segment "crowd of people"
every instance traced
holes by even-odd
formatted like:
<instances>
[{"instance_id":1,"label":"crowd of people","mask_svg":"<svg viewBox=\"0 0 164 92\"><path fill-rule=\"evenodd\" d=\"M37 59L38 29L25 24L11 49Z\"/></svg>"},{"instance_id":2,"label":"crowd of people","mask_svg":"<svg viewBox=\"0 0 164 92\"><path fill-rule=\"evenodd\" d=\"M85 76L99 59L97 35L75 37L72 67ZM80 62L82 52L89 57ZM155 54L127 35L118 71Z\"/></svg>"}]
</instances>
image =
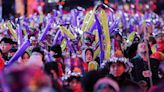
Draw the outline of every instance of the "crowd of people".
<instances>
[{"instance_id":1,"label":"crowd of people","mask_svg":"<svg viewBox=\"0 0 164 92\"><path fill-rule=\"evenodd\" d=\"M135 11L131 5L128 11L122 8L115 10L103 4L97 4L93 9L87 12L83 8L79 7L73 9L67 14L63 14L61 6L59 11L55 10L50 14L45 15L42 13L35 14L30 17L21 17L6 21L2 21L0 25L0 90L3 92L162 92L164 85L163 79L164 75L164 19L152 11L148 8L142 11Z\"/></svg>"}]
</instances>

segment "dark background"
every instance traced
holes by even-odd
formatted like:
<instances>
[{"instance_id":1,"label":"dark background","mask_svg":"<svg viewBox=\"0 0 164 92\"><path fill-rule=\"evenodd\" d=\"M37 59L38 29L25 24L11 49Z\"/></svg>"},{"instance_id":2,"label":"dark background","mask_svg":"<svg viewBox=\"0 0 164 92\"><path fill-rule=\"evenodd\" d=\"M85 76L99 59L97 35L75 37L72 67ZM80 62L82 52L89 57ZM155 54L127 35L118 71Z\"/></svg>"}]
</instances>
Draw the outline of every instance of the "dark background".
<instances>
[{"instance_id":1,"label":"dark background","mask_svg":"<svg viewBox=\"0 0 164 92\"><path fill-rule=\"evenodd\" d=\"M97 0L64 0L65 2L65 4L63 6L65 10L69 10L76 7L76 6L80 6L86 8L92 7L94 6L94 2ZM2 0L2 15L3 19L9 19L11 15L14 16L16 16L15 9L15 0ZM48 3L48 0L44 0L45 4L44 9L45 14L46 13L53 11L51 10L55 8L56 10L58 7L58 6L55 2L53 3ZM156 2L155 4L157 8L155 11L157 14L161 14L164 13L164 0L155 0ZM135 3L135 0L117 0L118 1L114 0L109 0L110 3L113 3L118 2L118 5L123 4L125 3L122 1L125 1L127 3ZM27 13L27 0L24 0L25 8L25 16ZM145 4L143 3L147 3L151 0L139 0L139 2ZM62 0L58 0L60 1ZM103 3L103 0L102 1Z\"/></svg>"}]
</instances>

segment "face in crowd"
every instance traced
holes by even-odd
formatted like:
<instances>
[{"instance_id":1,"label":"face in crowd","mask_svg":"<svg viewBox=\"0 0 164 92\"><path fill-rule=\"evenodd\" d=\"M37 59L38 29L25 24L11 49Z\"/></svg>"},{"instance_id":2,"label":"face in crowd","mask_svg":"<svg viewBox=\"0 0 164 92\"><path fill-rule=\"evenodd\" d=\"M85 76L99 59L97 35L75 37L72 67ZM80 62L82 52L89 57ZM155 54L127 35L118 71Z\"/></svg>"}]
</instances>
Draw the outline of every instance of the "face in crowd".
<instances>
[{"instance_id":1,"label":"face in crowd","mask_svg":"<svg viewBox=\"0 0 164 92\"><path fill-rule=\"evenodd\" d=\"M9 43L1 42L0 46L0 50L1 49L3 53L7 53L11 48L13 46Z\"/></svg>"},{"instance_id":2,"label":"face in crowd","mask_svg":"<svg viewBox=\"0 0 164 92\"><path fill-rule=\"evenodd\" d=\"M85 55L85 59L87 63L91 61L93 61L93 54L92 50L88 49L87 51L86 49Z\"/></svg>"},{"instance_id":3,"label":"face in crowd","mask_svg":"<svg viewBox=\"0 0 164 92\"><path fill-rule=\"evenodd\" d=\"M26 51L22 56L22 62L24 63L28 62L28 61L30 57L28 53Z\"/></svg>"},{"instance_id":4,"label":"face in crowd","mask_svg":"<svg viewBox=\"0 0 164 92\"><path fill-rule=\"evenodd\" d=\"M143 43L139 43L138 48L138 53L139 55L143 55L146 54L147 50L148 50L147 46L145 42L141 42Z\"/></svg>"},{"instance_id":5,"label":"face in crowd","mask_svg":"<svg viewBox=\"0 0 164 92\"><path fill-rule=\"evenodd\" d=\"M164 41L164 34L160 34L155 37L157 43L163 43Z\"/></svg>"},{"instance_id":6,"label":"face in crowd","mask_svg":"<svg viewBox=\"0 0 164 92\"><path fill-rule=\"evenodd\" d=\"M125 72L125 68L126 69L124 64L120 62L113 62L110 67L110 74L111 74L115 77L119 77Z\"/></svg>"}]
</instances>

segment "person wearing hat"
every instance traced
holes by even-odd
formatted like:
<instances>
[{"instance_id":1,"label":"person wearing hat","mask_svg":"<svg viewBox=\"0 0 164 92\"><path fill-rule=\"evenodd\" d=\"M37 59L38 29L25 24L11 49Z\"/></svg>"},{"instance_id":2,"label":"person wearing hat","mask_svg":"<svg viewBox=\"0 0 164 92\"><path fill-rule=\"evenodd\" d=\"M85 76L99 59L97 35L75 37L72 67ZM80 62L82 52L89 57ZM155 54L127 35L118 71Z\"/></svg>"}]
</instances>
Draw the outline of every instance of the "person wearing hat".
<instances>
[{"instance_id":1,"label":"person wearing hat","mask_svg":"<svg viewBox=\"0 0 164 92\"><path fill-rule=\"evenodd\" d=\"M8 53L9 51L12 47L13 42L12 39L5 37L1 39L0 44L0 49L2 50L2 54L5 61L8 61Z\"/></svg>"},{"instance_id":2,"label":"person wearing hat","mask_svg":"<svg viewBox=\"0 0 164 92\"><path fill-rule=\"evenodd\" d=\"M82 75L79 73L73 72L69 74L64 77L63 76L64 88L68 88L69 89L73 91L71 92L83 92L81 84L80 80L81 82Z\"/></svg>"},{"instance_id":3,"label":"person wearing hat","mask_svg":"<svg viewBox=\"0 0 164 92\"><path fill-rule=\"evenodd\" d=\"M160 52L164 53L164 31L162 31L158 30L158 31L153 33L156 41L156 43L152 48L154 52L156 51L160 51ZM155 51L154 50L155 48Z\"/></svg>"},{"instance_id":4,"label":"person wearing hat","mask_svg":"<svg viewBox=\"0 0 164 92\"><path fill-rule=\"evenodd\" d=\"M109 73L108 77L113 79L114 80L118 83L120 88L125 87L123 86L127 83L132 83L130 76L130 72L133 66L132 63L130 63L128 59L124 57L111 57L109 61L108 63L107 61L109 68Z\"/></svg>"}]
</instances>

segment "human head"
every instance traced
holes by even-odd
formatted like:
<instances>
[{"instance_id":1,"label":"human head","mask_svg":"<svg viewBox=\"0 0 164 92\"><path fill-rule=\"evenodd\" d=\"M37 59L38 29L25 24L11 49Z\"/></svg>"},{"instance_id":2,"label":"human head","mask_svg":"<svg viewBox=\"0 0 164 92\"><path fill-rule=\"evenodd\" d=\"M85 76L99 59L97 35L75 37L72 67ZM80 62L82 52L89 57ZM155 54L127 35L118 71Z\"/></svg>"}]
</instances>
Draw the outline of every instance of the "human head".
<instances>
[{"instance_id":1,"label":"human head","mask_svg":"<svg viewBox=\"0 0 164 92\"><path fill-rule=\"evenodd\" d=\"M1 39L0 43L0 47L3 53L6 53L11 49L13 41L12 40L12 39L4 37L4 38Z\"/></svg>"},{"instance_id":2,"label":"human head","mask_svg":"<svg viewBox=\"0 0 164 92\"><path fill-rule=\"evenodd\" d=\"M15 48L11 48L9 51L8 56L10 57L14 56L15 52L16 54L17 49Z\"/></svg>"},{"instance_id":3,"label":"human head","mask_svg":"<svg viewBox=\"0 0 164 92\"><path fill-rule=\"evenodd\" d=\"M140 42L138 45L137 53L141 56L146 55L148 48L146 43L144 42Z\"/></svg>"},{"instance_id":4,"label":"human head","mask_svg":"<svg viewBox=\"0 0 164 92\"><path fill-rule=\"evenodd\" d=\"M36 65L40 67L43 67L44 62L45 64L44 55L44 51L39 47L37 47L33 49L32 52L32 53L27 63L29 65L34 64L32 65Z\"/></svg>"},{"instance_id":5,"label":"human head","mask_svg":"<svg viewBox=\"0 0 164 92\"><path fill-rule=\"evenodd\" d=\"M66 85L69 85L67 86L73 90L73 92L82 92L82 88L80 80L81 80L82 75L79 73L73 73L75 72L71 73L70 76L69 74L67 80L65 80L69 83Z\"/></svg>"},{"instance_id":6,"label":"human head","mask_svg":"<svg viewBox=\"0 0 164 92\"><path fill-rule=\"evenodd\" d=\"M8 87L10 91L19 92L27 91L30 92L41 92L40 90L43 88L48 88L46 87L51 88L52 86L52 84L50 79L43 71L40 67L33 65L33 67L29 66L20 65L18 66L13 66L9 68L7 73L5 75L5 82L9 85L6 87ZM34 88L31 88L32 87Z\"/></svg>"},{"instance_id":7,"label":"human head","mask_svg":"<svg viewBox=\"0 0 164 92\"><path fill-rule=\"evenodd\" d=\"M59 76L59 71L57 62L52 61L50 62L45 63L44 68L45 72L53 78L57 79Z\"/></svg>"},{"instance_id":8,"label":"human head","mask_svg":"<svg viewBox=\"0 0 164 92\"><path fill-rule=\"evenodd\" d=\"M22 60L23 63L29 62L28 61L30 57L30 56L28 52L23 52L25 53L21 56Z\"/></svg>"},{"instance_id":9,"label":"human head","mask_svg":"<svg viewBox=\"0 0 164 92\"><path fill-rule=\"evenodd\" d=\"M44 52L42 48L40 47L36 47L32 49L32 55L40 55L42 58L43 63L44 61Z\"/></svg>"},{"instance_id":10,"label":"human head","mask_svg":"<svg viewBox=\"0 0 164 92\"><path fill-rule=\"evenodd\" d=\"M164 32L159 30L159 32L158 30L155 34L154 32L154 36L155 38L157 43L161 43L164 42Z\"/></svg>"},{"instance_id":11,"label":"human head","mask_svg":"<svg viewBox=\"0 0 164 92\"><path fill-rule=\"evenodd\" d=\"M104 77L106 78L102 78L98 80L94 86L94 92L119 92L119 87L117 83L113 80L109 78Z\"/></svg>"},{"instance_id":12,"label":"human head","mask_svg":"<svg viewBox=\"0 0 164 92\"><path fill-rule=\"evenodd\" d=\"M87 48L85 51L85 60L87 63L93 60L94 52L91 48Z\"/></svg>"},{"instance_id":13,"label":"human head","mask_svg":"<svg viewBox=\"0 0 164 92\"><path fill-rule=\"evenodd\" d=\"M114 37L116 37L114 38L118 41L122 41L122 35L118 32L116 32Z\"/></svg>"},{"instance_id":14,"label":"human head","mask_svg":"<svg viewBox=\"0 0 164 92\"><path fill-rule=\"evenodd\" d=\"M62 50L60 45L58 43L57 45L53 45L50 49L50 53L54 58L58 58L62 57Z\"/></svg>"},{"instance_id":15,"label":"human head","mask_svg":"<svg viewBox=\"0 0 164 92\"><path fill-rule=\"evenodd\" d=\"M130 70L133 66L129 61L127 61L129 60L124 57L111 57L109 61L109 68L110 72L108 72L114 76L114 77L118 77L122 76L125 72L129 72Z\"/></svg>"}]
</instances>

